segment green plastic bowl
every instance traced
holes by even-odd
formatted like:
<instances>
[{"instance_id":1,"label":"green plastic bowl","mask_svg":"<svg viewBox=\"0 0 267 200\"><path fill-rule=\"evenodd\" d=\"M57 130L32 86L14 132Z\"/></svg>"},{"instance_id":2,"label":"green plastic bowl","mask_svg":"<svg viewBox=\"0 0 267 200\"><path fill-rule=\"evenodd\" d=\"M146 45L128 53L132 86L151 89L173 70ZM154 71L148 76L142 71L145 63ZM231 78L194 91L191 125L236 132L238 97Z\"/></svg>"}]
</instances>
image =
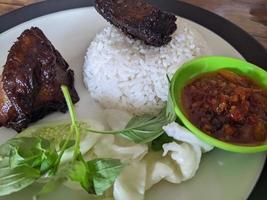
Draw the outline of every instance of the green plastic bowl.
<instances>
[{"instance_id":1,"label":"green plastic bowl","mask_svg":"<svg viewBox=\"0 0 267 200\"><path fill-rule=\"evenodd\" d=\"M207 143L224 150L235 152L244 153L254 153L258 152L267 151L267 142L261 145L255 146L245 146L228 143L212 137L205 133L200 130L189 121L186 116L183 112L181 108L181 98L182 90L189 80L201 74L212 72L216 71L220 69L228 69L239 74L247 76L254 80L259 84L266 88L267 88L267 72L261 68L258 67L253 64L247 62L242 60L226 57L221 57L214 56L210 57L204 57L196 59L186 63L180 68L176 72L173 77L171 81L171 97L173 100L175 111L177 115L185 126L194 134L200 139Z\"/></svg>"}]
</instances>

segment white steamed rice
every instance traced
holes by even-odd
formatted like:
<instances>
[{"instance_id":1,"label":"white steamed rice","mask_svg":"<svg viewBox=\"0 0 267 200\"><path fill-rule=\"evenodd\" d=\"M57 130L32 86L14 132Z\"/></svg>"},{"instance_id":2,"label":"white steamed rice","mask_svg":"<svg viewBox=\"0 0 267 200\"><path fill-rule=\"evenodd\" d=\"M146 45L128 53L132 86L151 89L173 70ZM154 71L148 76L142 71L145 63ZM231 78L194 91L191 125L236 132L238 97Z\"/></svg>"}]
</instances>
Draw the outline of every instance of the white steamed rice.
<instances>
[{"instance_id":1,"label":"white steamed rice","mask_svg":"<svg viewBox=\"0 0 267 200\"><path fill-rule=\"evenodd\" d=\"M176 70L185 62L192 59L200 56L209 54L210 51L201 35L182 19L177 20L178 29L174 34L172 41L167 45L159 48L146 45L140 40L131 39L124 35L121 31L110 25L103 29L94 39L89 46L87 54L85 58L84 71L84 82L92 97L100 103L105 108L113 108L126 110L134 114L150 114L155 113L162 109L167 99L168 91L168 81L165 74L167 74L171 77Z\"/></svg>"}]
</instances>

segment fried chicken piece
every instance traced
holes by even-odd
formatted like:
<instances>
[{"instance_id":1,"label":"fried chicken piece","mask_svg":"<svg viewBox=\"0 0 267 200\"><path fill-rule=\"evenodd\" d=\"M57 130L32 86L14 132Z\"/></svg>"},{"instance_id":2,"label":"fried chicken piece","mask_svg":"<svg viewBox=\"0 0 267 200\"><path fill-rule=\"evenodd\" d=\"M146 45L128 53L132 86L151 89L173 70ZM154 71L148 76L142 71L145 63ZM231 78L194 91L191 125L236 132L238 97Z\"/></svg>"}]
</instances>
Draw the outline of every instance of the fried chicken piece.
<instances>
[{"instance_id":1,"label":"fried chicken piece","mask_svg":"<svg viewBox=\"0 0 267 200\"><path fill-rule=\"evenodd\" d=\"M95 7L98 12L108 21L120 29L126 34L144 41L146 44L158 47L168 44L171 40L171 36L177 28L176 23L176 19L175 15L165 12L161 11L158 7L151 5L147 3L143 0L95 0Z\"/></svg>"},{"instance_id":2,"label":"fried chicken piece","mask_svg":"<svg viewBox=\"0 0 267 200\"><path fill-rule=\"evenodd\" d=\"M28 126L29 123L34 122L42 118L46 115L54 111L67 112L67 106L63 95L61 91L61 85L65 85L69 88L72 99L74 103L78 102L79 98L74 86L74 74L67 63L39 28L32 28L24 31L12 47L9 53L6 64L5 63L0 85L0 126L10 127L19 132Z\"/></svg>"}]
</instances>

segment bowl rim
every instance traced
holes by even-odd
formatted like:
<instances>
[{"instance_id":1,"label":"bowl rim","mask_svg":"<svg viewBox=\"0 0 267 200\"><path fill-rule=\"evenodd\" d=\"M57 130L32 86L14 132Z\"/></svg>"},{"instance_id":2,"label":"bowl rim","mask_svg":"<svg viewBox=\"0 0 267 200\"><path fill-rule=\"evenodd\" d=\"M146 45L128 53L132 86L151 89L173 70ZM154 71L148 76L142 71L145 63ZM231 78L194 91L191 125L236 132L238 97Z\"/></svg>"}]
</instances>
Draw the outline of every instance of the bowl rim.
<instances>
[{"instance_id":1,"label":"bowl rim","mask_svg":"<svg viewBox=\"0 0 267 200\"><path fill-rule=\"evenodd\" d=\"M200 57L192 60L183 64L175 73L172 78L171 82L170 91L170 95L172 99L174 106L175 113L185 126L187 128L195 135L200 139L205 142L209 144L224 150L239 153L254 153L267 151L267 145L266 143L261 145L253 146L247 146L229 143L223 141L210 136L204 132L199 129L192 123L190 121L183 112L177 102L177 93L175 90L175 86L177 82L177 80L182 71L196 62L205 61L206 63L213 60L219 60L218 59L236 62L236 61L241 62L243 62L246 68L248 64L251 66L257 71L262 73L263 71L267 76L267 72L263 69L255 65L244 60L239 59L230 57L220 56L203 56L205 57ZM205 73L200 73L197 75L203 74ZM190 81L191 79L187 80ZM184 87L184 85L181 86Z\"/></svg>"}]
</instances>

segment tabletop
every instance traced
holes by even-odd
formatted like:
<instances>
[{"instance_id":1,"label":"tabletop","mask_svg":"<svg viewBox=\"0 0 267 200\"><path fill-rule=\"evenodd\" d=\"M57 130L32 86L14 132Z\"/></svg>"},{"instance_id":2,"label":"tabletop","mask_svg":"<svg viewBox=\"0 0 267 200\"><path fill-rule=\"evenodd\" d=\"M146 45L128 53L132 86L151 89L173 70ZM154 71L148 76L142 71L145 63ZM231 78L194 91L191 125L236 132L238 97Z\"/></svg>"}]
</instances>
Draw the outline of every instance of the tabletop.
<instances>
[{"instance_id":1,"label":"tabletop","mask_svg":"<svg viewBox=\"0 0 267 200\"><path fill-rule=\"evenodd\" d=\"M231 21L239 26L248 32L266 48L267 48L267 0L219 0L221 1L215 0L181 0L183 1L201 7L217 14ZM11 11L33 3L38 2L43 0L0 0L0 15L4 14Z\"/></svg>"}]
</instances>

